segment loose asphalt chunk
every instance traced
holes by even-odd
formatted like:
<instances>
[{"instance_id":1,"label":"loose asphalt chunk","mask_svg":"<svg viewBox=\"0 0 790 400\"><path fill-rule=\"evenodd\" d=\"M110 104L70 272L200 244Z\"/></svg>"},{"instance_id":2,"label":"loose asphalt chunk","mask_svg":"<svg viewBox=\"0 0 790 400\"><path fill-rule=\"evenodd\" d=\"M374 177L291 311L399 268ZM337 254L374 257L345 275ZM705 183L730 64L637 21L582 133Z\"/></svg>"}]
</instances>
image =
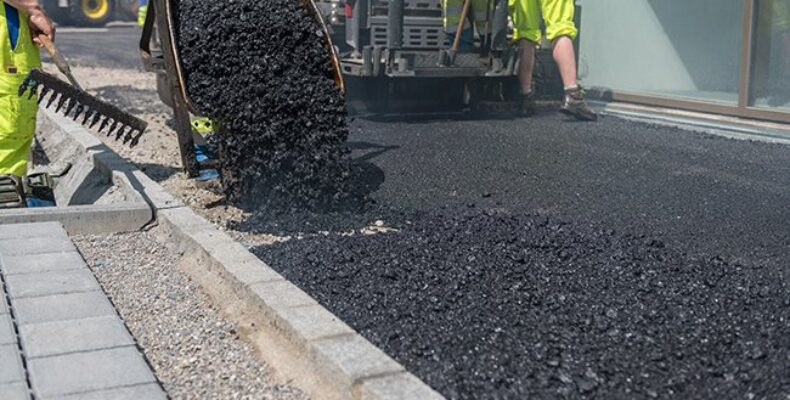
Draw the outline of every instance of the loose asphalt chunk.
<instances>
[{"instance_id":1,"label":"loose asphalt chunk","mask_svg":"<svg viewBox=\"0 0 790 400\"><path fill-rule=\"evenodd\" d=\"M613 231L563 223L537 215L471 208L450 208L428 212L405 224L401 231L388 234L314 237L256 249L258 255L443 395L455 399L502 398L786 398L790 393L790 272L786 267L758 263L750 264L722 257L702 258L689 256L650 236L619 235Z\"/></svg>"}]
</instances>

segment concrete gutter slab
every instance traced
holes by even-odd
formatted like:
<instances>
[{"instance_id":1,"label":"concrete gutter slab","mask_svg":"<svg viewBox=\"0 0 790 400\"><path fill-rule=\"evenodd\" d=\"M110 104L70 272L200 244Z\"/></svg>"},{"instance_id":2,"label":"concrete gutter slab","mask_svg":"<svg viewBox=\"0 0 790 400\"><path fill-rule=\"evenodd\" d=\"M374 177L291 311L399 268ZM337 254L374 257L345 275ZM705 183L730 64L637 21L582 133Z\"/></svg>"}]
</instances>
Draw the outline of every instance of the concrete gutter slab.
<instances>
[{"instance_id":1,"label":"concrete gutter slab","mask_svg":"<svg viewBox=\"0 0 790 400\"><path fill-rule=\"evenodd\" d=\"M55 189L55 197L59 207L0 210L0 224L36 223L41 222L60 222L70 234L95 234L134 231L141 229L155 218L149 195L139 190L145 186L139 183L140 176L132 171L127 163L119 161L119 157L83 128L64 116L57 115L53 110L44 109L39 112L37 132L37 141L51 165L72 166L66 175L58 179ZM169 200L159 199L155 192L156 202L165 203Z\"/></svg>"}]
</instances>

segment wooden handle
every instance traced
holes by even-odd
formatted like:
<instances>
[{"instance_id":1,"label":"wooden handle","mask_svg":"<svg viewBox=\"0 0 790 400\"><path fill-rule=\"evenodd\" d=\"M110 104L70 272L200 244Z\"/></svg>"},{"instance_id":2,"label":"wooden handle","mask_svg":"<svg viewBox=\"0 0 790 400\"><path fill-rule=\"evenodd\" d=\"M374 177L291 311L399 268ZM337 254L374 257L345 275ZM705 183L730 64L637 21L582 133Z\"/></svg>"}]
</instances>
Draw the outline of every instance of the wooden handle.
<instances>
[{"instance_id":1,"label":"wooden handle","mask_svg":"<svg viewBox=\"0 0 790 400\"><path fill-rule=\"evenodd\" d=\"M65 75L72 85L78 89L83 90L72 74L69 66L65 59L46 34L39 34L38 38L40 42L50 56L57 67L63 75Z\"/></svg>"},{"instance_id":2,"label":"wooden handle","mask_svg":"<svg viewBox=\"0 0 790 400\"><path fill-rule=\"evenodd\" d=\"M458 25L452 47L453 52L457 51L460 43L462 31L469 13L470 5L471 7L471 0L465 0L464 6L462 11L461 18Z\"/></svg>"}]
</instances>

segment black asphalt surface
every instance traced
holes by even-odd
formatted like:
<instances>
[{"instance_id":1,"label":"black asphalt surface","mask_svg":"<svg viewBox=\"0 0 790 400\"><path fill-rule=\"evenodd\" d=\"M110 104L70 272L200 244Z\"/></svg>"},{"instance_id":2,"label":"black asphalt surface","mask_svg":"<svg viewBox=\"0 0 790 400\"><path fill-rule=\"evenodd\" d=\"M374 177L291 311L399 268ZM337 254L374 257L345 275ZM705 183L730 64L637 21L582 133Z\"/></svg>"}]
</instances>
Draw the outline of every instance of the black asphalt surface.
<instances>
[{"instance_id":1,"label":"black asphalt surface","mask_svg":"<svg viewBox=\"0 0 790 400\"><path fill-rule=\"evenodd\" d=\"M318 236L254 250L258 255L433 387L450 398L747 398L786 399L790 392L790 314L790 210L790 147L748 142L609 118L594 124L574 123L546 110L531 120L464 120L456 118L356 119L348 143L354 159L353 186L376 201L362 212L326 216L326 220L348 227L383 219L400 232L367 236Z\"/></svg>"},{"instance_id":2,"label":"black asphalt surface","mask_svg":"<svg viewBox=\"0 0 790 400\"><path fill-rule=\"evenodd\" d=\"M550 111L529 120L356 120L349 142L356 160L369 174L357 177L400 232L370 236L320 236L257 249L255 253L448 398L783 398L790 393L790 314L789 232L790 148L780 145L748 142L609 118L593 124L570 122ZM363 216L373 221L375 209Z\"/></svg>"},{"instance_id":3,"label":"black asphalt surface","mask_svg":"<svg viewBox=\"0 0 790 400\"><path fill-rule=\"evenodd\" d=\"M428 210L441 206L474 204L480 207L501 207L513 211L541 212L566 220L598 225L623 232L650 233L686 251L760 258L780 258L790 253L790 146L740 141L704 134L610 118L591 124L572 122L553 112L545 111L533 119L495 120L447 120L375 121L359 119L354 123L349 143L357 160L369 162L370 175L377 177L372 195L380 204L394 204L401 208Z\"/></svg>"},{"instance_id":4,"label":"black asphalt surface","mask_svg":"<svg viewBox=\"0 0 790 400\"><path fill-rule=\"evenodd\" d=\"M450 208L421 215L397 233L353 237L334 235L317 240L298 240L257 251L264 259L416 375L450 399L600 398L604 399L649 398L688 399L785 398L790 392L790 272L783 267L742 263L727 258L691 258L650 236L622 236L610 231L561 223L543 217L487 210Z\"/></svg>"}]
</instances>

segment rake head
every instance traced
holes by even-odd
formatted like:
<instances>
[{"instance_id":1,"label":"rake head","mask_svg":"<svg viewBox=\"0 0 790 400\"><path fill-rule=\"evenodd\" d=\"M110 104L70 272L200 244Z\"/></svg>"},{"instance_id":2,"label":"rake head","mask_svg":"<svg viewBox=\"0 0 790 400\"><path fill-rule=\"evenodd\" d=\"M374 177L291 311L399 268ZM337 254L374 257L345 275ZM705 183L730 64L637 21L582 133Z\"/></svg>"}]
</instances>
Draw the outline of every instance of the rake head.
<instances>
[{"instance_id":1,"label":"rake head","mask_svg":"<svg viewBox=\"0 0 790 400\"><path fill-rule=\"evenodd\" d=\"M46 108L56 104L56 112L60 112L85 126L92 128L99 124L98 132L103 133L107 127L106 136L115 136L116 140L122 141L132 147L136 146L147 127L146 122L71 85L57 78L38 69L33 69L18 89L20 97L27 93L29 99L38 94L39 105L49 95Z\"/></svg>"}]
</instances>

